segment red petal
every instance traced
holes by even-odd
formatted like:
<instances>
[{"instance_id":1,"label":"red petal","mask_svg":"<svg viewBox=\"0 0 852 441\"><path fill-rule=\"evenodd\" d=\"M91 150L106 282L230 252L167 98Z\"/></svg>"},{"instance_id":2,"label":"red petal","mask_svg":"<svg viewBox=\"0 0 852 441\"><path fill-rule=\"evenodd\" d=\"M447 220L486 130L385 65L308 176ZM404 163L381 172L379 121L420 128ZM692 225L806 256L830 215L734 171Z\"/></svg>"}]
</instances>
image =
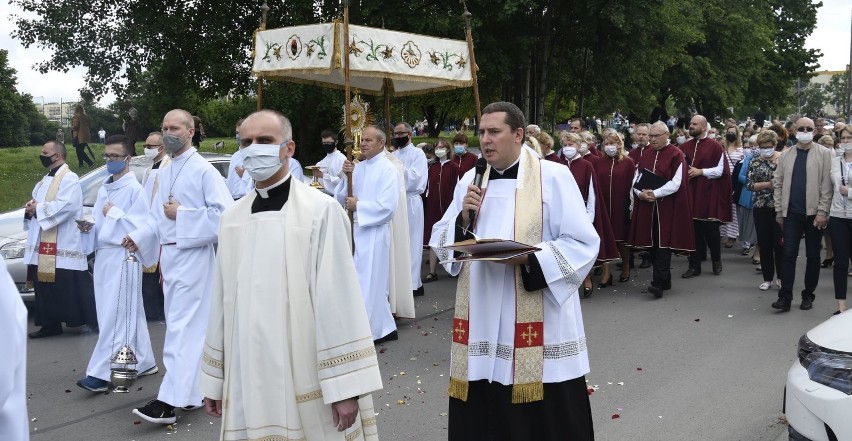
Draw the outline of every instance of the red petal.
<instances>
[{"instance_id":1,"label":"red petal","mask_svg":"<svg viewBox=\"0 0 852 441\"><path fill-rule=\"evenodd\" d=\"M620 415L618 414L613 414L611 418L612 419L616 419L620 418Z\"/></svg>"}]
</instances>

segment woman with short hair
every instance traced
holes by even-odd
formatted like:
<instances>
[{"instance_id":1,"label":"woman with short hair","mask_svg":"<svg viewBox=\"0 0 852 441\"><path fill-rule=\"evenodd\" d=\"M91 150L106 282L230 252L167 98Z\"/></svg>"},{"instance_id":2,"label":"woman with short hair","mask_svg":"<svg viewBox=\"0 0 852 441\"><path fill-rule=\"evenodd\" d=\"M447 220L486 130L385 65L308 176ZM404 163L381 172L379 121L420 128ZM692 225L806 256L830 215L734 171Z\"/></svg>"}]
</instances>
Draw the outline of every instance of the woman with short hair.
<instances>
[{"instance_id":1,"label":"woman with short hair","mask_svg":"<svg viewBox=\"0 0 852 441\"><path fill-rule=\"evenodd\" d=\"M781 227L776 221L773 180L778 158L782 153L776 149L778 142L778 135L773 130L763 130L757 136L757 142L759 154L750 161L747 171L746 188L753 192L753 204L752 209L758 245L761 251L761 270L764 282L759 285L759 290L769 290L774 279L776 284L780 288L780 274L783 254L782 235Z\"/></svg>"},{"instance_id":2,"label":"woman with short hair","mask_svg":"<svg viewBox=\"0 0 852 441\"><path fill-rule=\"evenodd\" d=\"M632 183L634 178L635 168L633 160L629 158L624 150L624 143L622 137L615 131L603 133L603 157L594 165L603 204L608 210L613 234L622 262L622 267L619 282L624 283L630 281L629 251L626 242L629 230L630 212L632 205ZM605 262L599 288L613 285L609 262Z\"/></svg>"},{"instance_id":3,"label":"woman with short hair","mask_svg":"<svg viewBox=\"0 0 852 441\"><path fill-rule=\"evenodd\" d=\"M850 190L850 172L852 172L852 127L846 126L839 133L839 145L845 154L832 159L831 176L834 187L834 193L831 204L828 228L835 257L833 273L835 296L838 306L838 310L835 314L842 313L846 308L847 275L849 266L850 250L852 246L852 194Z\"/></svg>"}]
</instances>

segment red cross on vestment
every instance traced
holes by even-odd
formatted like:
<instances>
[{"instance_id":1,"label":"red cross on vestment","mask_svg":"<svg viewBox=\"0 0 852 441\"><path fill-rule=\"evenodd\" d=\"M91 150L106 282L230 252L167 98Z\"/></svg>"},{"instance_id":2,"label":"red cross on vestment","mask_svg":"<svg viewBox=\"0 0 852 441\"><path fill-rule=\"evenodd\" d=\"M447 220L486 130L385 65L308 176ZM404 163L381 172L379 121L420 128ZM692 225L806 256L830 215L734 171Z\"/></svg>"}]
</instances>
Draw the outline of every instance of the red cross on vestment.
<instances>
[{"instance_id":1,"label":"red cross on vestment","mask_svg":"<svg viewBox=\"0 0 852 441\"><path fill-rule=\"evenodd\" d=\"M454 342L466 345L468 344L469 330L469 324L468 320L460 319L455 317L453 327L453 342Z\"/></svg>"},{"instance_id":2,"label":"red cross on vestment","mask_svg":"<svg viewBox=\"0 0 852 441\"><path fill-rule=\"evenodd\" d=\"M48 255L52 255L56 256L57 250L56 244L52 243L45 242L41 242L39 246L39 254Z\"/></svg>"},{"instance_id":3,"label":"red cross on vestment","mask_svg":"<svg viewBox=\"0 0 852 441\"><path fill-rule=\"evenodd\" d=\"M524 323L516 323L515 336L515 348L523 348L528 347L543 346L543 322L528 322Z\"/></svg>"}]
</instances>

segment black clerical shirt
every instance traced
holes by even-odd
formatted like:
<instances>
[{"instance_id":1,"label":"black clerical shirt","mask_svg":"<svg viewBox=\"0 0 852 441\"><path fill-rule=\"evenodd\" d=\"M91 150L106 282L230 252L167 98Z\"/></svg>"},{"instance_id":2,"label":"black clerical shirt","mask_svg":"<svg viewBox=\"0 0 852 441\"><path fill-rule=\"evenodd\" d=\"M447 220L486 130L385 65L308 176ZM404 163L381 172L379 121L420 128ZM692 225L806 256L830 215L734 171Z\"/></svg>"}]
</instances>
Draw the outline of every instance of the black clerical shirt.
<instances>
[{"instance_id":1,"label":"black clerical shirt","mask_svg":"<svg viewBox=\"0 0 852 441\"><path fill-rule=\"evenodd\" d=\"M257 196L252 204L251 210L252 214L267 211L280 211L288 200L291 182L291 175L288 175L285 179L269 187L262 189L255 189Z\"/></svg>"},{"instance_id":2,"label":"black clerical shirt","mask_svg":"<svg viewBox=\"0 0 852 441\"><path fill-rule=\"evenodd\" d=\"M530 292L541 290L548 286L540 265L534 253L532 253L528 255L528 264L521 266L521 271L522 281L525 289ZM519 161L501 173L492 167L489 169L488 176L489 181L501 179L517 179L519 169L520 161ZM457 241L461 241L473 238L472 232L462 227L463 225L462 213L458 214L456 222L455 235ZM455 251L455 257L459 257L462 253Z\"/></svg>"}]
</instances>

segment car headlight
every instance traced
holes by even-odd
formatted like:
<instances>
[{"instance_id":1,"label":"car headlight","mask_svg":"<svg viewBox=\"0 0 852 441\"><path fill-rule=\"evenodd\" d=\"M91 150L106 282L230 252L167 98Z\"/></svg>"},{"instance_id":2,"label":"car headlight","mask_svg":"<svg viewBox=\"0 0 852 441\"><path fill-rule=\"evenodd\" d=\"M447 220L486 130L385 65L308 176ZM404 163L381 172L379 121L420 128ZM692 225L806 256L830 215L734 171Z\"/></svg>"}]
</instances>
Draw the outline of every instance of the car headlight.
<instances>
[{"instance_id":1,"label":"car headlight","mask_svg":"<svg viewBox=\"0 0 852 441\"><path fill-rule=\"evenodd\" d=\"M806 360L807 355L816 352L824 351L824 349L809 339L805 333L800 339L798 343L798 350L797 352L798 358L803 367L807 369L810 362Z\"/></svg>"},{"instance_id":2,"label":"car headlight","mask_svg":"<svg viewBox=\"0 0 852 441\"><path fill-rule=\"evenodd\" d=\"M18 241L8 243L0 247L0 255L5 259L16 259L23 258L25 253L26 245L26 241L27 240L23 239Z\"/></svg>"},{"instance_id":3,"label":"car headlight","mask_svg":"<svg viewBox=\"0 0 852 441\"><path fill-rule=\"evenodd\" d=\"M808 363L807 368L809 378L813 381L840 391L848 395L852 395L852 355L832 354L820 352L814 352L804 357Z\"/></svg>"}]
</instances>

